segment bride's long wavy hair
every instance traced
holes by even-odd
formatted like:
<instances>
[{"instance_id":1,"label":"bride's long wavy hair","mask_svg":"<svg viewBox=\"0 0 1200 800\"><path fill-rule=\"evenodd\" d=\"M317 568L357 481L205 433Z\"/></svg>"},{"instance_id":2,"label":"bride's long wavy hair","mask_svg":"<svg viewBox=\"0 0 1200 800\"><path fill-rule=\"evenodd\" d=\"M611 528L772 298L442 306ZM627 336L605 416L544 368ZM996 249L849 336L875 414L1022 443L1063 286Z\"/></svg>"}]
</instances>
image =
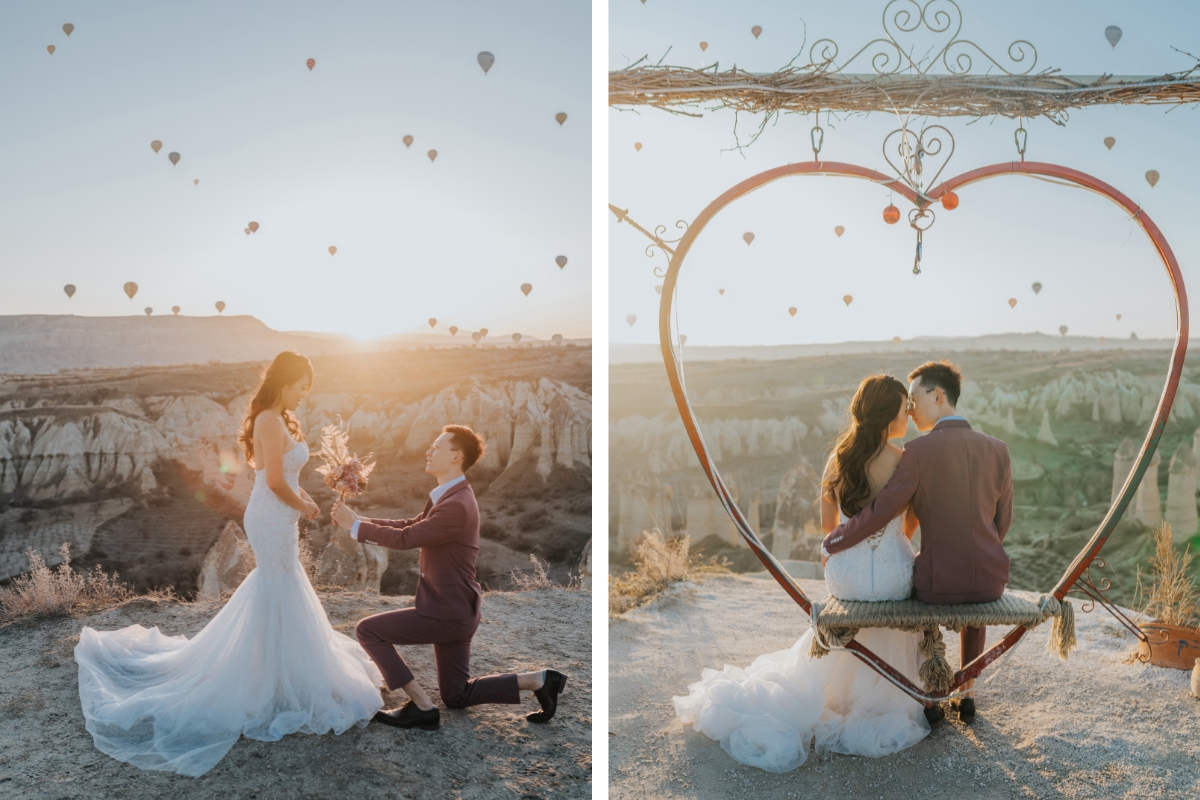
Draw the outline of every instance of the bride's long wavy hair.
<instances>
[{"instance_id":1,"label":"bride's long wavy hair","mask_svg":"<svg viewBox=\"0 0 1200 800\"><path fill-rule=\"evenodd\" d=\"M278 354L263 373L260 384L249 403L238 439L243 448L247 464L254 466L254 442L253 438L255 421L259 413L274 406L280 399L283 388L296 383L306 377L312 382L314 374L310 360L295 351L285 351ZM298 422L285 408L282 415L288 431L296 441L303 441Z\"/></svg>"},{"instance_id":2,"label":"bride's long wavy hair","mask_svg":"<svg viewBox=\"0 0 1200 800\"><path fill-rule=\"evenodd\" d=\"M885 433L907 400L908 392L903 383L891 375L876 375L867 378L860 384L850 404L850 422L837 438L830 470L826 476L823 488L826 497L838 503L845 514L852 516L864 507L871 493L867 470L868 466L882 451L886 444Z\"/></svg>"}]
</instances>

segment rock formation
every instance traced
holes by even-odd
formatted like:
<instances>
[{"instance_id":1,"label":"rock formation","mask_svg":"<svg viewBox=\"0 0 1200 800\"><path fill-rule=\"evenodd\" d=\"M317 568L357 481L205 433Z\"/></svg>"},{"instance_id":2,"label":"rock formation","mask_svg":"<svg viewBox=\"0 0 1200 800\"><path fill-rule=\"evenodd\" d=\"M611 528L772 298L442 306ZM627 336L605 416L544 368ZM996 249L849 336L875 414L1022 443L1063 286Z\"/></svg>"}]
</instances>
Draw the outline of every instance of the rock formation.
<instances>
[{"instance_id":1,"label":"rock formation","mask_svg":"<svg viewBox=\"0 0 1200 800\"><path fill-rule=\"evenodd\" d=\"M579 570L580 588L586 591L592 591L592 541L589 539L580 561Z\"/></svg>"},{"instance_id":2,"label":"rock formation","mask_svg":"<svg viewBox=\"0 0 1200 800\"><path fill-rule=\"evenodd\" d=\"M1156 450L1138 488L1135 504L1137 518L1148 526L1155 527L1162 523L1161 500L1158 485L1158 477L1160 461L1160 455Z\"/></svg>"},{"instance_id":3,"label":"rock formation","mask_svg":"<svg viewBox=\"0 0 1200 800\"><path fill-rule=\"evenodd\" d=\"M199 575L197 600L212 600L220 598L223 592L235 590L255 566L255 559L245 533L237 523L229 521L217 541L208 552Z\"/></svg>"},{"instance_id":4,"label":"rock formation","mask_svg":"<svg viewBox=\"0 0 1200 800\"><path fill-rule=\"evenodd\" d=\"M387 570L389 554L388 549L380 546L360 543L353 540L344 529L329 531L329 540L321 554L320 564L317 572L318 582L327 585L343 587L351 591L369 590L378 592L383 574Z\"/></svg>"},{"instance_id":5,"label":"rock formation","mask_svg":"<svg viewBox=\"0 0 1200 800\"><path fill-rule=\"evenodd\" d=\"M1138 447L1130 438L1126 437L1122 441L1115 452L1113 462L1113 472L1110 503L1115 501L1131 472L1136 462L1138 453ZM1129 511L1135 511L1135 503L1130 502Z\"/></svg>"},{"instance_id":6,"label":"rock formation","mask_svg":"<svg viewBox=\"0 0 1200 800\"><path fill-rule=\"evenodd\" d=\"M1171 525L1174 541L1178 543L1186 541L1196 535L1198 524L1196 500L1196 482L1197 460L1190 446L1185 442L1181 442L1173 454L1169 465L1168 488L1165 515L1165 520Z\"/></svg>"},{"instance_id":7,"label":"rock formation","mask_svg":"<svg viewBox=\"0 0 1200 800\"><path fill-rule=\"evenodd\" d=\"M671 522L674 510L674 495L670 486L661 487L653 486L647 489L641 481L620 482L618 489L618 521L616 541L612 542L613 552L620 553L628 552L644 532L657 529L668 535L672 530Z\"/></svg>"},{"instance_id":8,"label":"rock formation","mask_svg":"<svg viewBox=\"0 0 1200 800\"><path fill-rule=\"evenodd\" d=\"M1058 443L1050 427L1050 418L1048 410L1043 410L1043 415L1040 428L1037 437L1038 441L1057 446Z\"/></svg>"},{"instance_id":9,"label":"rock formation","mask_svg":"<svg viewBox=\"0 0 1200 800\"><path fill-rule=\"evenodd\" d=\"M130 498L115 498L101 501L62 505L54 508L33 510L13 508L0 511L0 581L28 571L30 567L27 551L31 546L51 568L60 563L59 548L64 542L70 544L73 558L86 554L91 547L96 530L103 524L127 511L136 504Z\"/></svg>"},{"instance_id":10,"label":"rock formation","mask_svg":"<svg viewBox=\"0 0 1200 800\"><path fill-rule=\"evenodd\" d=\"M820 476L807 459L803 458L781 479L776 498L776 509L772 532L773 537L772 554L781 559L819 560L819 547L824 535L820 526Z\"/></svg>"},{"instance_id":11,"label":"rock formation","mask_svg":"<svg viewBox=\"0 0 1200 800\"><path fill-rule=\"evenodd\" d=\"M687 532L692 542L699 542L711 536L716 536L731 547L747 547L746 543L733 521L713 489L707 484L696 484L693 488L686 506ZM723 477L730 496L735 503L738 501L738 490L732 475Z\"/></svg>"}]
</instances>

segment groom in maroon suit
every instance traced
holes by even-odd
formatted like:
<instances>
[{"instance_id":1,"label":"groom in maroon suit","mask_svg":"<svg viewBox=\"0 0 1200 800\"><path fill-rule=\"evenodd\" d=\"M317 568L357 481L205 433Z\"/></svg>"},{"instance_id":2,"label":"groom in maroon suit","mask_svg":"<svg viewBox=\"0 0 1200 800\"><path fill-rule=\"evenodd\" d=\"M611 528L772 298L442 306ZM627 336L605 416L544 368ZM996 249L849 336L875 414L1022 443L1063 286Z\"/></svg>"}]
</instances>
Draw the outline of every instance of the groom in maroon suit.
<instances>
[{"instance_id":1,"label":"groom in maroon suit","mask_svg":"<svg viewBox=\"0 0 1200 800\"><path fill-rule=\"evenodd\" d=\"M910 373L909 412L918 430L926 434L908 443L892 477L871 504L825 537L822 549L824 558L853 546L877 532L910 504L921 526L921 549L914 562L914 597L925 603L943 605L991 602L1001 597L1009 577L1009 560L1001 544L1012 522L1013 488L1009 453L1005 442L974 430L955 409L961 390L962 374L948 361L928 362ZM984 652L986 627L965 627L960 633L960 662L964 667ZM967 696L952 703L963 723L975 719L973 678L962 686ZM945 716L939 704L925 711L932 724Z\"/></svg>"},{"instance_id":2,"label":"groom in maroon suit","mask_svg":"<svg viewBox=\"0 0 1200 800\"><path fill-rule=\"evenodd\" d=\"M401 550L420 549L415 607L375 615L361 620L356 627L356 638L378 666L389 690L402 689L411 700L399 709L378 712L374 719L396 727L434 729L440 724L440 713L396 649L396 645L433 644L439 689L446 707L459 708L488 703L519 704L521 690L532 690L543 710L526 715L530 722L548 722L555 714L558 695L564 690L568 676L554 670L471 678L469 666L471 641L480 621L481 589L476 580L476 561L479 551L479 510L473 491L463 474L484 455L484 441L468 427L448 424L426 453L426 471L438 480L419 516L400 520L371 519L360 517L343 504L333 506L333 522L347 529L356 541Z\"/></svg>"}]
</instances>

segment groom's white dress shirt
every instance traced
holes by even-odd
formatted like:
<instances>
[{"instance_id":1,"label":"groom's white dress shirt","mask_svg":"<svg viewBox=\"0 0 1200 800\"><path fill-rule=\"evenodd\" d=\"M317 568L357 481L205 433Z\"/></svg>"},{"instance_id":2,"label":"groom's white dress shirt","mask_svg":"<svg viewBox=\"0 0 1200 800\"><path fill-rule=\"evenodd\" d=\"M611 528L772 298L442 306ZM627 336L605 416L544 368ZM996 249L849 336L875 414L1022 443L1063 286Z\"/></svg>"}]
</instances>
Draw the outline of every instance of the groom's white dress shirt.
<instances>
[{"instance_id":1,"label":"groom's white dress shirt","mask_svg":"<svg viewBox=\"0 0 1200 800\"><path fill-rule=\"evenodd\" d=\"M966 421L964 416L959 415L949 415L938 420L934 427L935 428L943 421L957 420ZM822 558L828 558L830 555L822 544L821 551Z\"/></svg>"},{"instance_id":2,"label":"groom's white dress shirt","mask_svg":"<svg viewBox=\"0 0 1200 800\"><path fill-rule=\"evenodd\" d=\"M429 496L433 505L436 505L441 498L453 487L466 480L465 475L461 475L436 487L430 491ZM361 520L355 520L351 527L350 532L351 537L356 541Z\"/></svg>"}]
</instances>

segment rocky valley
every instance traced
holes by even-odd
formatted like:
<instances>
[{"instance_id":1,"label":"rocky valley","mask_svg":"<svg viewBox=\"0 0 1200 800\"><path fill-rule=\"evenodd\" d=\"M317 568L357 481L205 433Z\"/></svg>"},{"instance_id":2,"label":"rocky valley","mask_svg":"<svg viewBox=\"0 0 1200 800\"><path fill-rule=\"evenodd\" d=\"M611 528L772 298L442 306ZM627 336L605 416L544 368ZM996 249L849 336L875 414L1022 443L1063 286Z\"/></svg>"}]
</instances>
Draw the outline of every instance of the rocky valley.
<instances>
[{"instance_id":1,"label":"rocky valley","mask_svg":"<svg viewBox=\"0 0 1200 800\"><path fill-rule=\"evenodd\" d=\"M1007 441L1012 457L1016 492L1014 525L1004 544L1012 559L1012 588L1047 591L1095 530L1128 476L1164 386L1169 350L1136 350L1019 352L979 350L950 353L967 378L958 408L976 428ZM689 395L710 452L745 515L777 557L815 561L821 537L818 498L820 476L859 380L880 371L902 379L919 364L948 354L932 349L887 353L844 353L775 360L694 361L685 365ZM618 569L643 529L686 531L704 552L726 556L738 570L762 569L743 542L704 477L678 415L661 363L616 364L610 369L611 423L610 552ZM1148 529L1167 519L1181 544L1197 535L1195 435L1200 424L1200 371L1186 368L1170 419L1139 492L1102 553L1108 564L1102 574L1118 582L1114 591L1121 603L1132 604L1136 571L1153 550Z\"/></svg>"},{"instance_id":2,"label":"rocky valley","mask_svg":"<svg viewBox=\"0 0 1200 800\"><path fill-rule=\"evenodd\" d=\"M0 582L30 568L26 551L31 546L53 565L61 542L70 542L76 566L99 565L142 588L171 587L185 597L222 590L245 565L241 517L254 481L235 439L264 362L174 366L139 366L8 375L0 380ZM568 344L552 347L418 349L312 356L316 374L313 390L297 412L311 450L319 449L321 427L343 420L350 426L350 447L362 456L372 451L378 465L357 507L375 517L396 518L418 514L434 481L423 471L425 451L445 423L467 424L483 434L489 446L485 458L469 472L483 516L479 578L490 589L507 588L512 570L530 570L530 553L550 564L550 577L561 584L578 574L591 529L591 347ZM327 512L316 522L301 522L302 536L329 584L394 594L412 594L416 579L416 554L355 544L332 528L327 513L334 496L314 471L315 457L302 471L301 484Z\"/></svg>"}]
</instances>

